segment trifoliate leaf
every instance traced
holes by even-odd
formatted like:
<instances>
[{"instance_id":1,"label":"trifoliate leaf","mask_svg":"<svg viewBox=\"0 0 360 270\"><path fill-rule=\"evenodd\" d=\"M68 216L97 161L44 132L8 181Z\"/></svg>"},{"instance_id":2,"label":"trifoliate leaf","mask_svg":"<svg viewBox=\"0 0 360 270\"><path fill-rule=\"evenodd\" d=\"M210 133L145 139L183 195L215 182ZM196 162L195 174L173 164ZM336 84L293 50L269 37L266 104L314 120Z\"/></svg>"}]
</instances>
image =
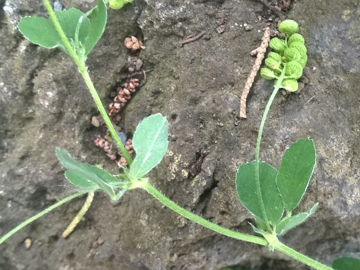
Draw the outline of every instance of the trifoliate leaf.
<instances>
[{"instance_id":1,"label":"trifoliate leaf","mask_svg":"<svg viewBox=\"0 0 360 270\"><path fill-rule=\"evenodd\" d=\"M284 20L279 26L278 28L281 33L285 34L290 35L298 31L298 25L295 21L291 20Z\"/></svg>"},{"instance_id":2,"label":"trifoliate leaf","mask_svg":"<svg viewBox=\"0 0 360 270\"><path fill-rule=\"evenodd\" d=\"M286 78L299 79L302 75L303 68L302 66L298 61L291 61L287 63L286 62L285 75L288 77Z\"/></svg>"},{"instance_id":3,"label":"trifoliate leaf","mask_svg":"<svg viewBox=\"0 0 360 270\"><path fill-rule=\"evenodd\" d=\"M295 33L293 34L292 34L289 38L287 42L288 44L289 45L294 42L299 42L303 44L305 43L304 38L301 34Z\"/></svg>"},{"instance_id":4,"label":"trifoliate leaf","mask_svg":"<svg viewBox=\"0 0 360 270\"><path fill-rule=\"evenodd\" d=\"M263 68L260 70L260 74L264 79L268 80L272 80L278 77L276 75L274 72L275 71L273 71L268 68Z\"/></svg>"},{"instance_id":5,"label":"trifoliate leaf","mask_svg":"<svg viewBox=\"0 0 360 270\"><path fill-rule=\"evenodd\" d=\"M274 38L272 38L269 44L269 46L273 49L278 52L282 52L287 48L285 42L282 40L276 37Z\"/></svg>"},{"instance_id":6,"label":"trifoliate leaf","mask_svg":"<svg viewBox=\"0 0 360 270\"><path fill-rule=\"evenodd\" d=\"M295 61L296 61L300 60L301 56L300 52L297 49L293 48L288 48L284 50L284 55L286 62Z\"/></svg>"},{"instance_id":7,"label":"trifoliate leaf","mask_svg":"<svg viewBox=\"0 0 360 270\"><path fill-rule=\"evenodd\" d=\"M301 57L307 54L307 49L303 43L299 42L292 42L289 47L292 48L297 49L299 52L301 56Z\"/></svg>"},{"instance_id":8,"label":"trifoliate leaf","mask_svg":"<svg viewBox=\"0 0 360 270\"><path fill-rule=\"evenodd\" d=\"M296 79L284 79L281 84L282 88L283 88L288 91L290 92L294 92L297 91L298 87L298 83Z\"/></svg>"}]
</instances>

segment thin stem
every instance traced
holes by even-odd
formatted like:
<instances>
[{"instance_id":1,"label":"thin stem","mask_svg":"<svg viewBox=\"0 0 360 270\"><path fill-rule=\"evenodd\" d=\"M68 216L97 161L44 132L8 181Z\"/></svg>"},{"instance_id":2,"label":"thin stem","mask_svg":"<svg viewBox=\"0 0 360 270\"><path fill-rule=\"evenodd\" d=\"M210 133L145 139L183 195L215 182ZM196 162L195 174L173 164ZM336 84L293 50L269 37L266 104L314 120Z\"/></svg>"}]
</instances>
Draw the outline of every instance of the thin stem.
<instances>
[{"instance_id":1,"label":"thin stem","mask_svg":"<svg viewBox=\"0 0 360 270\"><path fill-rule=\"evenodd\" d=\"M275 97L278 91L281 87L281 84L285 76L285 74L286 64L285 63L281 74L277 81L278 82L274 85L274 89L268 101L260 124L257 141L256 145L255 156L256 165L255 170L255 177L257 193L261 195L260 178L259 166L260 160L260 147L262 135L264 127L267 117L269 111ZM262 201L260 203L262 214L265 218L266 217L266 213L264 204L262 198L262 196L260 196L260 200ZM265 222L268 230L271 231L271 229L269 223L266 218Z\"/></svg>"},{"instance_id":2,"label":"thin stem","mask_svg":"<svg viewBox=\"0 0 360 270\"><path fill-rule=\"evenodd\" d=\"M188 219L200 225L223 235L240 240L261 245L268 246L268 242L264 238L241 233L228 229L213 223L190 212L181 207L169 199L165 196L148 182L143 180L144 181L137 181L137 184L131 188L137 188L139 187L144 189L153 196L157 199L163 204L175 212ZM275 249L289 256L294 259L299 261L315 269L320 270L331 270L333 269L312 259L298 252L278 241L271 246Z\"/></svg>"},{"instance_id":3,"label":"thin stem","mask_svg":"<svg viewBox=\"0 0 360 270\"><path fill-rule=\"evenodd\" d=\"M277 82L274 86L274 89L270 98L265 108L262 119L260 124L257 141L255 153L255 159L258 163L260 160L260 147L263 130L268 113L275 97L278 91L281 87L281 84L285 77L285 73L286 65L285 63L282 71L278 79L277 78Z\"/></svg>"},{"instance_id":4,"label":"thin stem","mask_svg":"<svg viewBox=\"0 0 360 270\"><path fill-rule=\"evenodd\" d=\"M30 218L13 229L2 237L0 239L0 245L11 236L32 222L39 218L48 213L54 209L67 202L71 200L84 194L86 193L82 192L78 192L80 193L76 193L63 199L57 203L49 207L37 214Z\"/></svg>"},{"instance_id":5,"label":"thin stem","mask_svg":"<svg viewBox=\"0 0 360 270\"><path fill-rule=\"evenodd\" d=\"M207 228L223 235L240 240L266 246L269 244L264 238L241 233L225 228L200 217L199 216L188 211L181 207L171 200L169 199L149 183L146 181L141 185L137 186L144 189L158 200L163 204L175 212L186 218Z\"/></svg>"},{"instance_id":6,"label":"thin stem","mask_svg":"<svg viewBox=\"0 0 360 270\"><path fill-rule=\"evenodd\" d=\"M277 242L274 246L275 249L293 258L294 259L299 261L315 269L320 270L333 270L333 268L327 266L304 255L296 251L280 242Z\"/></svg>"},{"instance_id":7,"label":"thin stem","mask_svg":"<svg viewBox=\"0 0 360 270\"><path fill-rule=\"evenodd\" d=\"M102 117L109 131L117 146L126 160L128 164L132 164L132 158L126 150L118 135L117 134L115 129L105 110L105 109L99 97L90 77L84 62L80 58L76 53L72 47L61 26L51 5L49 0L43 0L45 6L49 14L50 18L62 41L63 42L67 52L68 52L78 67L79 71L83 77L85 82Z\"/></svg>"},{"instance_id":8,"label":"thin stem","mask_svg":"<svg viewBox=\"0 0 360 270\"><path fill-rule=\"evenodd\" d=\"M262 135L266 119L271 106L276 95L279 89L278 87L274 87L274 89L271 96L270 97L266 106L265 109L260 125L258 135L256 147L256 154L255 159L258 163L260 160L260 147Z\"/></svg>"}]
</instances>

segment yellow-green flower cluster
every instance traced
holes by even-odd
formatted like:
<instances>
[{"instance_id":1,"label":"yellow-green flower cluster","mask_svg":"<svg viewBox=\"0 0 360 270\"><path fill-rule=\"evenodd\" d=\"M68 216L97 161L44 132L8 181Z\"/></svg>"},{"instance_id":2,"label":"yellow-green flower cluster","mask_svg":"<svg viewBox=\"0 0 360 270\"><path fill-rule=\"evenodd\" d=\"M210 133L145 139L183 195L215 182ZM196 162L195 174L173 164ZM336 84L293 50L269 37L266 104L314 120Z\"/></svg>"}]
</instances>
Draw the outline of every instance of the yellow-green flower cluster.
<instances>
[{"instance_id":1,"label":"yellow-green flower cluster","mask_svg":"<svg viewBox=\"0 0 360 270\"><path fill-rule=\"evenodd\" d=\"M303 36L297 33L298 29L298 24L292 20L284 20L279 26L279 31L285 35L285 40L276 37L271 40L269 45L275 51L269 53L265 61L267 67L261 69L260 73L262 77L268 80L272 80L275 79L275 86L277 83L281 76L281 87L291 92L298 90L298 84L297 80L302 76L302 73L307 61L307 50L304 44L304 40ZM282 77L281 75L285 69L284 75Z\"/></svg>"}]
</instances>

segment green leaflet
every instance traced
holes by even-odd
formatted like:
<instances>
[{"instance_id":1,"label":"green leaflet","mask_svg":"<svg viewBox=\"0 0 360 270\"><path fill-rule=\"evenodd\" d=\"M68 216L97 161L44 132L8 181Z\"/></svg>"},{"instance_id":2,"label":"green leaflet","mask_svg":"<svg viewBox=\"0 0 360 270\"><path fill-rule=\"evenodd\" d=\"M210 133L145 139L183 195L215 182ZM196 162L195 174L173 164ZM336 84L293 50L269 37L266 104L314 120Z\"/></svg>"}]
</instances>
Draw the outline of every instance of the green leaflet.
<instances>
[{"instance_id":1,"label":"green leaflet","mask_svg":"<svg viewBox=\"0 0 360 270\"><path fill-rule=\"evenodd\" d=\"M276 183L287 212L291 212L299 203L306 190L315 165L316 154L313 141L308 139L301 139L291 145L284 154L278 173L276 180Z\"/></svg>"},{"instance_id":2,"label":"green leaflet","mask_svg":"<svg viewBox=\"0 0 360 270\"><path fill-rule=\"evenodd\" d=\"M57 32L51 21L47 19L39 17L33 16L35 17L25 17L21 19L18 25L19 30L24 36L26 38L33 43L49 49L59 46L64 50L66 50L62 43L60 37ZM47 34L40 34L45 33Z\"/></svg>"},{"instance_id":3,"label":"green leaflet","mask_svg":"<svg viewBox=\"0 0 360 270\"><path fill-rule=\"evenodd\" d=\"M84 45L85 47L86 55L88 55L99 40L104 32L107 20L107 9L104 1L102 0L98 0L97 2L97 6L92 10L91 17L91 22L87 39Z\"/></svg>"},{"instance_id":4,"label":"green leaflet","mask_svg":"<svg viewBox=\"0 0 360 270\"><path fill-rule=\"evenodd\" d=\"M344 257L337 259L333 262L332 267L336 270L353 270L360 269L360 260L355 258L347 257Z\"/></svg>"},{"instance_id":5,"label":"green leaflet","mask_svg":"<svg viewBox=\"0 0 360 270\"><path fill-rule=\"evenodd\" d=\"M109 195L114 201L117 196L115 192L122 192L126 191L128 186L128 182L123 182L118 178L103 170L95 166L90 165L85 163L80 163L73 159L69 153L65 150L60 148L56 148L56 155L60 162L67 170L65 174L66 179L81 190L86 191L94 191L100 189Z\"/></svg>"},{"instance_id":6,"label":"green leaflet","mask_svg":"<svg viewBox=\"0 0 360 270\"><path fill-rule=\"evenodd\" d=\"M283 213L283 204L276 186L276 181L277 170L273 167L266 163L260 162L258 163L259 167L259 173L260 189L259 191L256 185L256 174L255 172L257 164L256 160L242 165L238 169L236 176L236 187L239 198L242 203L258 220L269 224L276 225L280 220Z\"/></svg>"},{"instance_id":7,"label":"green leaflet","mask_svg":"<svg viewBox=\"0 0 360 270\"><path fill-rule=\"evenodd\" d=\"M280 234L279 235L286 233L289 230L299 225L305 221L307 219L316 211L318 204L317 202L311 209L306 212L300 213L294 216L288 217L289 218L284 218L276 227L276 234Z\"/></svg>"},{"instance_id":8,"label":"green leaflet","mask_svg":"<svg viewBox=\"0 0 360 270\"><path fill-rule=\"evenodd\" d=\"M132 180L139 179L143 177L162 160L167 150L168 146L168 122L165 117L160 114L156 114L148 117L143 120L137 127L132 140L133 147L136 153L136 156L130 168L130 177Z\"/></svg>"}]
</instances>

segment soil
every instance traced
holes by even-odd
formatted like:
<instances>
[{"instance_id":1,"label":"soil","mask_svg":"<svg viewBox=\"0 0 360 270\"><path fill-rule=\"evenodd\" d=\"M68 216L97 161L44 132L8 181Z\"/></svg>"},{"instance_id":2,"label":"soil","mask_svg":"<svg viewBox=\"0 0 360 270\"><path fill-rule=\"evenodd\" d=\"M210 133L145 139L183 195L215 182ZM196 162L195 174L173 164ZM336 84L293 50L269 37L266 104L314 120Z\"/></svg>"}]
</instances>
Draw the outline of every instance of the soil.
<instances>
[{"instance_id":1,"label":"soil","mask_svg":"<svg viewBox=\"0 0 360 270\"><path fill-rule=\"evenodd\" d=\"M129 79L128 57L138 57L144 62L140 70L147 70L145 82L143 75L135 75L144 83L120 113L119 127L130 136L143 118L154 113L162 113L169 121L169 151L163 161L149 175L151 183L179 205L217 224L246 233L253 233L249 222L253 222L251 215L241 206L235 191L235 174L239 165L253 160L258 127L266 103L271 93L272 83L257 77L248 98L247 120L239 119L239 96L255 60L249 52L260 45L263 29L270 20L270 27L276 29L275 15L259 1L251 0L174 1L170 0L136 0L119 11L109 10L107 27L102 38L88 58L87 64L94 83L105 105L111 102L110 94ZM294 1L284 14L298 22L307 44L309 60L305 72L308 82L300 93L276 96L263 135L261 159L277 167L286 148L300 138L313 138L317 149L317 165L307 192L298 210L303 212L319 201L317 213L306 222L281 238L285 244L329 266L334 259L345 255L360 258L360 176L360 115L358 86L360 82L360 4L358 0L304 0ZM39 1L10 0L1 2L0 21L0 107L0 236L25 220L73 192L63 175L63 169L55 157L55 147L65 148L79 161L102 165L113 174L119 170L92 141L104 131L91 125L91 117L99 114L80 75L68 56L58 49L47 50L31 44L15 29L21 16L32 15L45 16L45 10ZM284 255L253 244L238 241L215 233L180 217L142 190L131 190L117 203L113 205L105 194L97 193L91 208L68 239L61 238L61 234L80 208L85 198L76 199L32 223L0 245L0 269L12 270L37 269L114 269L135 270L220 269L227 266L237 266L255 269L308 269L303 265ZM137 54L125 49L123 42L126 36L137 36L147 48ZM64 8L74 7L86 11L95 5L95 0L77 1L63 0ZM199 39L181 46L179 41L206 31Z\"/></svg>"}]
</instances>

